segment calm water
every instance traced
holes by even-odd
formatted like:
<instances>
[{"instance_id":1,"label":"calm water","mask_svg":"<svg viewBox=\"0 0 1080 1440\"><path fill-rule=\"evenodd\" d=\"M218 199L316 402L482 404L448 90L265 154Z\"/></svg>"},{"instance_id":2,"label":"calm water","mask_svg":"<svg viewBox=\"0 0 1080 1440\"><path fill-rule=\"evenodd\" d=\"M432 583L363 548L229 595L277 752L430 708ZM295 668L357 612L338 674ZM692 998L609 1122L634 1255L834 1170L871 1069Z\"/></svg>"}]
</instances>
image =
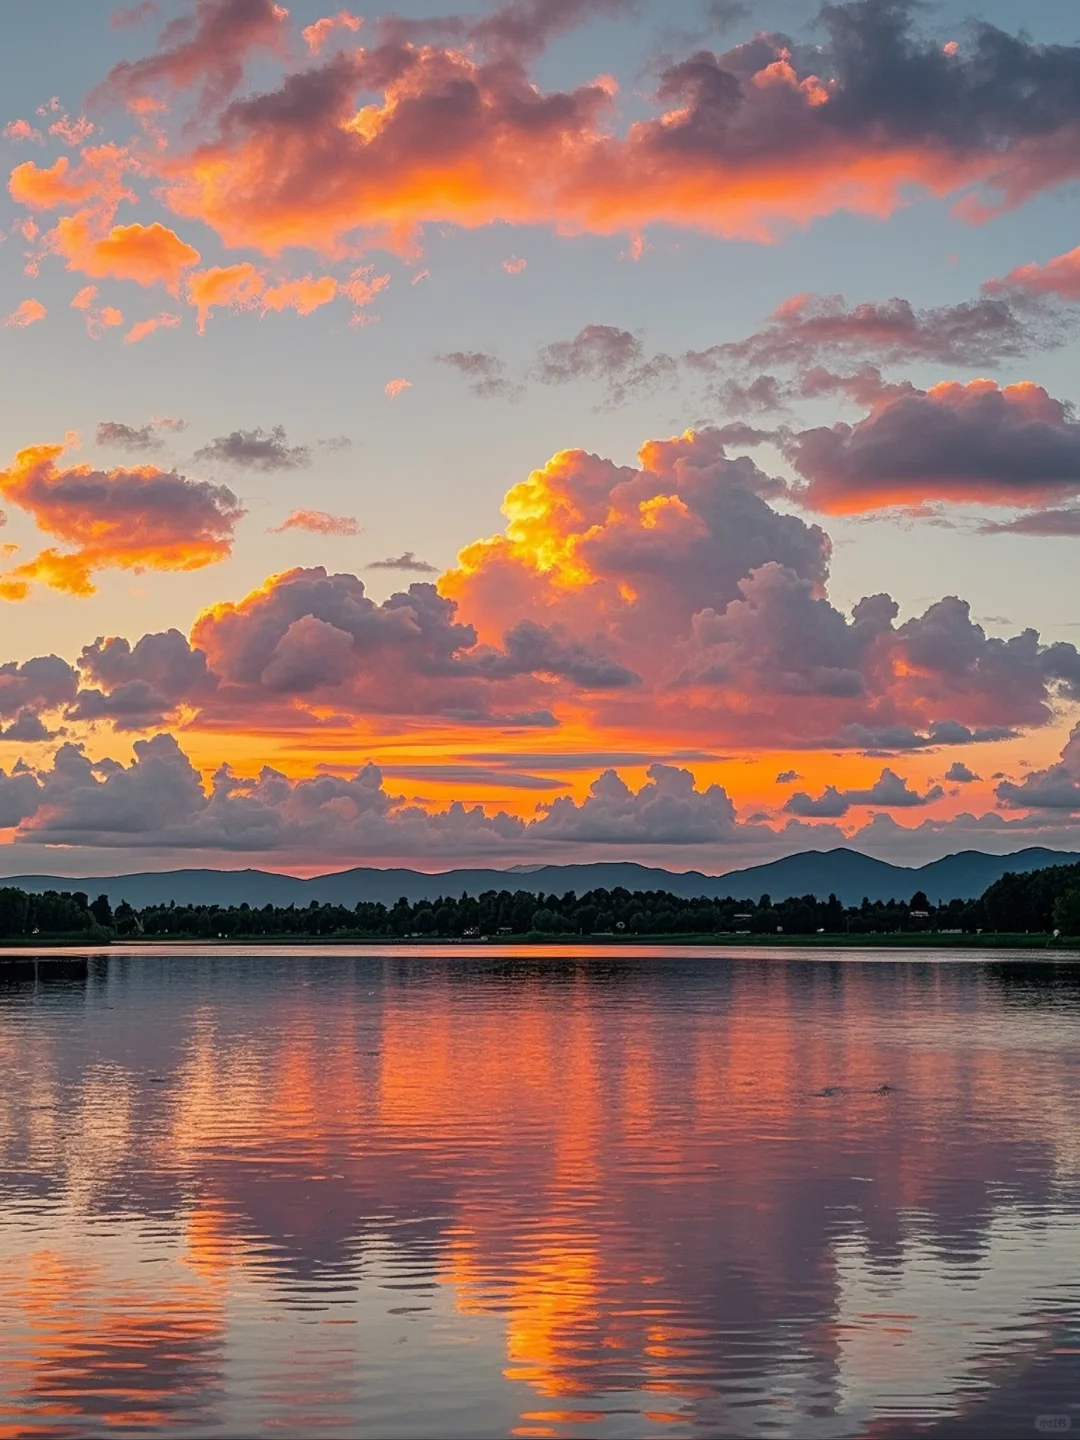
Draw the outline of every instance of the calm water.
<instances>
[{"instance_id":1,"label":"calm water","mask_svg":"<svg viewBox=\"0 0 1080 1440\"><path fill-rule=\"evenodd\" d=\"M528 954L124 955L56 965L0 965L0 1436L106 1434L426 1436L1028 1436L1056 1415L1080 1430L1080 966L1001 961L963 963L662 952L578 955L560 949L551 959Z\"/></svg>"}]
</instances>

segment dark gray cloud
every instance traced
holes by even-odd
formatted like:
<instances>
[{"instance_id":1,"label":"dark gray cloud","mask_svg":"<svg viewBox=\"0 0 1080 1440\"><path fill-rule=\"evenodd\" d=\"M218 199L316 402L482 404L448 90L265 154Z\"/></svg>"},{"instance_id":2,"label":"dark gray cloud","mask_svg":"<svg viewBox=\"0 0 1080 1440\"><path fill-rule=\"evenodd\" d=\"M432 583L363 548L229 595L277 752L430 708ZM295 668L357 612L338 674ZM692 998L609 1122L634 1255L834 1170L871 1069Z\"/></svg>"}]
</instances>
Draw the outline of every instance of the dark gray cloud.
<instances>
[{"instance_id":1,"label":"dark gray cloud","mask_svg":"<svg viewBox=\"0 0 1080 1440\"><path fill-rule=\"evenodd\" d=\"M980 780L979 776L961 761L957 760L953 762L944 775L945 781L963 784L971 783Z\"/></svg>"},{"instance_id":2,"label":"dark gray cloud","mask_svg":"<svg viewBox=\"0 0 1080 1440\"><path fill-rule=\"evenodd\" d=\"M851 789L842 791L830 784L816 799L805 792L796 792L789 797L783 808L785 813L801 818L841 818L854 806L889 809L925 806L943 797L944 792L940 786L932 786L923 794L911 789L906 780L886 767L872 786L865 790Z\"/></svg>"},{"instance_id":3,"label":"dark gray cloud","mask_svg":"<svg viewBox=\"0 0 1080 1440\"><path fill-rule=\"evenodd\" d=\"M540 383L551 385L575 383L585 380L602 381L608 386L612 403L621 404L632 392L676 378L677 362L670 356L660 353L647 357L642 340L630 332L611 325L591 324L583 327L573 339L553 342L541 348L531 374Z\"/></svg>"},{"instance_id":4,"label":"dark gray cloud","mask_svg":"<svg viewBox=\"0 0 1080 1440\"><path fill-rule=\"evenodd\" d=\"M1018 516L1007 522L985 522L978 528L981 534L1015 534L1044 537L1080 537L1080 507L1067 507L1058 509L1045 509Z\"/></svg>"},{"instance_id":5,"label":"dark gray cloud","mask_svg":"<svg viewBox=\"0 0 1080 1440\"><path fill-rule=\"evenodd\" d=\"M470 391L481 398L499 398L515 399L523 393L523 387L511 379L503 361L493 354L479 351L454 351L436 356L439 363L445 364L458 371L466 380Z\"/></svg>"},{"instance_id":6,"label":"dark gray cloud","mask_svg":"<svg viewBox=\"0 0 1080 1440\"><path fill-rule=\"evenodd\" d=\"M131 452L155 451L164 447L166 433L181 433L186 427L185 421L158 418L138 427L133 427L121 422L107 421L99 423L96 432L96 442L98 446L125 450Z\"/></svg>"},{"instance_id":7,"label":"dark gray cloud","mask_svg":"<svg viewBox=\"0 0 1080 1440\"><path fill-rule=\"evenodd\" d=\"M196 451L195 458L204 462L229 464L238 468L266 471L288 471L308 467L312 461L310 448L302 445L290 446L284 427L278 425L267 431L257 428L249 431L237 430L225 436L217 437Z\"/></svg>"},{"instance_id":8,"label":"dark gray cloud","mask_svg":"<svg viewBox=\"0 0 1080 1440\"><path fill-rule=\"evenodd\" d=\"M400 571L425 574L433 574L438 573L438 567L420 559L411 551L407 550L399 556L393 556L371 562L366 568L378 570Z\"/></svg>"}]
</instances>

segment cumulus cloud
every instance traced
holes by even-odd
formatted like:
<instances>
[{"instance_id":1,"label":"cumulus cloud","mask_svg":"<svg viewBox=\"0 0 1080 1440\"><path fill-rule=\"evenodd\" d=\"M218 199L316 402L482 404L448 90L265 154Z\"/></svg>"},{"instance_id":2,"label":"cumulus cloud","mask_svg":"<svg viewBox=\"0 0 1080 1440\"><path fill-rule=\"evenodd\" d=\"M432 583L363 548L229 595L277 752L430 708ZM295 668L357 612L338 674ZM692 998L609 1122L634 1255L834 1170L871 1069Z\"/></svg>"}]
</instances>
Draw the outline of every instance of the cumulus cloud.
<instances>
[{"instance_id":1,"label":"cumulus cloud","mask_svg":"<svg viewBox=\"0 0 1080 1440\"><path fill-rule=\"evenodd\" d=\"M301 445L291 446L283 426L278 425L267 431L257 428L249 431L237 430L214 439L194 452L196 460L232 465L238 468L266 471L287 471L308 467L311 462L310 447Z\"/></svg>"},{"instance_id":2,"label":"cumulus cloud","mask_svg":"<svg viewBox=\"0 0 1080 1440\"><path fill-rule=\"evenodd\" d=\"M190 271L187 276L187 297L196 308L198 333L204 335L207 321L215 308L248 309L258 303L266 288L266 274L250 262L242 262L228 266L216 266L200 271Z\"/></svg>"},{"instance_id":3,"label":"cumulus cloud","mask_svg":"<svg viewBox=\"0 0 1080 1440\"><path fill-rule=\"evenodd\" d=\"M1057 763L1044 770L1032 771L1018 783L1007 779L1001 780L995 791L999 803L1006 808L1032 811L1071 812L1080 811L1080 724L1073 729Z\"/></svg>"},{"instance_id":4,"label":"cumulus cloud","mask_svg":"<svg viewBox=\"0 0 1080 1440\"><path fill-rule=\"evenodd\" d=\"M401 571L424 574L438 574L438 567L418 558L412 551L407 550L399 556L392 556L371 562L366 568L380 570Z\"/></svg>"},{"instance_id":5,"label":"cumulus cloud","mask_svg":"<svg viewBox=\"0 0 1080 1440\"><path fill-rule=\"evenodd\" d=\"M945 773L945 781L950 782L964 784L976 782L981 778L961 761L957 760L953 762Z\"/></svg>"},{"instance_id":6,"label":"cumulus cloud","mask_svg":"<svg viewBox=\"0 0 1080 1440\"><path fill-rule=\"evenodd\" d=\"M1030 381L1000 387L989 379L967 383L945 382L925 391L914 389L882 400L856 426L840 423L788 435L784 449L804 483L798 497L812 509L833 513L853 513L896 506L918 506L929 500L1035 507L1080 492L1080 427L1070 416L1067 407Z\"/></svg>"},{"instance_id":7,"label":"cumulus cloud","mask_svg":"<svg viewBox=\"0 0 1080 1440\"><path fill-rule=\"evenodd\" d=\"M584 327L572 340L553 342L541 348L532 375L543 384L563 384L579 382L584 379L602 381L608 385L613 403L622 403L632 391L650 386L676 375L676 361L664 354L647 356L640 338L627 331L609 325L591 324Z\"/></svg>"},{"instance_id":8,"label":"cumulus cloud","mask_svg":"<svg viewBox=\"0 0 1080 1440\"><path fill-rule=\"evenodd\" d=\"M71 548L64 550L50 548L0 577L0 593L10 599L23 599L34 581L75 594L93 594L92 573L108 568L193 570L218 561L230 554L236 524L245 513L232 491L148 465L131 469L98 470L88 464L61 466L64 445L43 445L19 451L9 468L0 472L0 495L32 516L39 529Z\"/></svg>"},{"instance_id":9,"label":"cumulus cloud","mask_svg":"<svg viewBox=\"0 0 1080 1440\"><path fill-rule=\"evenodd\" d=\"M1080 46L1036 44L980 22L958 48L917 30L914 6L859 0L824 7L822 46L799 46L787 35L763 33L721 54L702 49L661 69L652 108L619 133L613 123L613 83L606 77L564 92L544 91L534 82L527 63L554 32L611 3L519 1L485 16L383 21L375 44L335 53L309 68L288 74L275 90L234 100L249 54L281 45L285 12L267 0L202 0L192 21L170 27L157 54L115 67L102 92L119 100L167 89L195 90L202 114L217 133L151 158L174 212L206 220L229 246L252 246L275 256L291 246L338 254L356 239L409 248L419 227L446 222L473 228L499 221L636 237L654 223L760 240L842 209L880 217L898 208L915 187L938 197L968 192L964 213L974 219L1075 179L1080 167L1074 144Z\"/></svg>"},{"instance_id":10,"label":"cumulus cloud","mask_svg":"<svg viewBox=\"0 0 1080 1440\"><path fill-rule=\"evenodd\" d=\"M167 227L157 222L147 225L136 223L114 226L103 235L97 235L92 221L84 211L73 216L61 218L48 238L49 248L64 258L68 269L93 277L133 281L144 287L162 285L173 294L178 294L184 273L199 263L201 254Z\"/></svg>"},{"instance_id":11,"label":"cumulus cloud","mask_svg":"<svg viewBox=\"0 0 1080 1440\"><path fill-rule=\"evenodd\" d=\"M212 694L218 682L208 669L204 652L192 647L180 632L175 630L145 635L133 646L121 637L100 638L83 649L78 661L82 686L64 714L66 719L94 722L108 720L117 731L143 730L162 723L183 703L191 705Z\"/></svg>"},{"instance_id":12,"label":"cumulus cloud","mask_svg":"<svg viewBox=\"0 0 1080 1440\"><path fill-rule=\"evenodd\" d=\"M933 786L923 794L911 789L907 781L886 767L872 786L864 790L852 789L841 791L832 785L827 785L821 795L815 799L805 792L796 792L789 797L783 808L785 813L802 818L842 818L854 806L891 809L924 806L943 797L944 792L940 786Z\"/></svg>"},{"instance_id":13,"label":"cumulus cloud","mask_svg":"<svg viewBox=\"0 0 1080 1440\"><path fill-rule=\"evenodd\" d=\"M299 530L326 536L354 536L361 533L362 528L356 518L348 516L338 516L325 511L310 509L294 509L279 526L271 528L270 533L282 533L293 530Z\"/></svg>"}]
</instances>

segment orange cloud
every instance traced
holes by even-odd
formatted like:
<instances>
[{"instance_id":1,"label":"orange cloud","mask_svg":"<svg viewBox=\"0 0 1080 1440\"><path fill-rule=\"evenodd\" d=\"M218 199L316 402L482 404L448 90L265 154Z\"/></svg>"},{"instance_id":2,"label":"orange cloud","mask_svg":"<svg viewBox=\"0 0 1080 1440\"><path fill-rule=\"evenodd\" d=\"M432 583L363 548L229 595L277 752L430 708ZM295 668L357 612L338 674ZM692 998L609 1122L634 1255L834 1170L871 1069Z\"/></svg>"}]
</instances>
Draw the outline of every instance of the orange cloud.
<instances>
[{"instance_id":1,"label":"orange cloud","mask_svg":"<svg viewBox=\"0 0 1080 1440\"><path fill-rule=\"evenodd\" d=\"M65 451L64 445L40 445L19 452L8 469L0 472L0 497L30 514L40 530L73 549L63 552L49 547L32 560L0 577L0 592L11 598L23 598L34 581L77 595L93 594L92 572L114 568L131 569L196 570L229 556L235 526L245 513L235 495L225 487L198 481L150 465L102 472L87 464L62 467L57 464Z\"/></svg>"},{"instance_id":2,"label":"orange cloud","mask_svg":"<svg viewBox=\"0 0 1080 1440\"><path fill-rule=\"evenodd\" d=\"M47 313L46 307L35 299L25 299L3 322L3 328L25 328L45 318Z\"/></svg>"},{"instance_id":3,"label":"orange cloud","mask_svg":"<svg viewBox=\"0 0 1080 1440\"><path fill-rule=\"evenodd\" d=\"M300 530L322 535L353 536L360 534L362 528L356 518L347 516L339 516L324 511L312 509L294 509L280 525L272 528L269 533L279 534L292 530Z\"/></svg>"},{"instance_id":4,"label":"orange cloud","mask_svg":"<svg viewBox=\"0 0 1080 1440\"><path fill-rule=\"evenodd\" d=\"M264 292L266 283L264 274L248 261L225 267L212 267L203 271L193 271L187 275L187 297L196 308L198 333L204 334L207 321L213 309L229 307L236 309L248 308L257 302Z\"/></svg>"},{"instance_id":5,"label":"orange cloud","mask_svg":"<svg viewBox=\"0 0 1080 1440\"><path fill-rule=\"evenodd\" d=\"M999 280L990 281L985 288L991 291L1013 288L1023 289L1036 294L1052 294L1069 301L1080 300L1080 246L1043 264L1031 263L1016 267Z\"/></svg>"},{"instance_id":6,"label":"orange cloud","mask_svg":"<svg viewBox=\"0 0 1080 1440\"><path fill-rule=\"evenodd\" d=\"M135 344L143 340L160 328L176 328L182 323L181 316L167 312L155 316L135 324L124 338L124 344Z\"/></svg>"},{"instance_id":7,"label":"orange cloud","mask_svg":"<svg viewBox=\"0 0 1080 1440\"><path fill-rule=\"evenodd\" d=\"M82 151L79 165L73 169L68 156L62 156L50 167L39 167L31 160L13 168L8 185L9 193L16 202L32 209L47 210L62 206L91 204L97 210L111 214L122 200L135 201L137 197L122 182L122 177L130 162L127 153L115 145L104 145Z\"/></svg>"},{"instance_id":8,"label":"orange cloud","mask_svg":"<svg viewBox=\"0 0 1080 1440\"><path fill-rule=\"evenodd\" d=\"M41 144L44 140L43 134L24 119L19 119L6 124L0 132L5 139L15 143L30 141Z\"/></svg>"},{"instance_id":9,"label":"orange cloud","mask_svg":"<svg viewBox=\"0 0 1080 1440\"><path fill-rule=\"evenodd\" d=\"M200 262L200 252L184 242L171 230L156 221L148 226L137 223L115 226L105 237L97 238L86 215L81 213L60 219L50 238L51 247L66 259L68 269L95 277L131 280L145 287L160 284L174 294L178 293L183 272Z\"/></svg>"},{"instance_id":10,"label":"orange cloud","mask_svg":"<svg viewBox=\"0 0 1080 1440\"><path fill-rule=\"evenodd\" d=\"M318 55L334 30L342 29L356 33L361 27L363 22L361 18L343 10L333 16L321 18L302 30L302 37L312 55Z\"/></svg>"},{"instance_id":11,"label":"orange cloud","mask_svg":"<svg viewBox=\"0 0 1080 1440\"><path fill-rule=\"evenodd\" d=\"M283 282L266 290L262 295L263 312L274 311L280 313L287 309L294 309L299 315L307 315L333 300L338 292L338 283L331 275L314 279L310 274L297 280Z\"/></svg>"},{"instance_id":12,"label":"orange cloud","mask_svg":"<svg viewBox=\"0 0 1080 1440\"><path fill-rule=\"evenodd\" d=\"M412 382L400 377L387 382L384 388L384 392L391 401L396 400L406 389L411 388Z\"/></svg>"}]
</instances>

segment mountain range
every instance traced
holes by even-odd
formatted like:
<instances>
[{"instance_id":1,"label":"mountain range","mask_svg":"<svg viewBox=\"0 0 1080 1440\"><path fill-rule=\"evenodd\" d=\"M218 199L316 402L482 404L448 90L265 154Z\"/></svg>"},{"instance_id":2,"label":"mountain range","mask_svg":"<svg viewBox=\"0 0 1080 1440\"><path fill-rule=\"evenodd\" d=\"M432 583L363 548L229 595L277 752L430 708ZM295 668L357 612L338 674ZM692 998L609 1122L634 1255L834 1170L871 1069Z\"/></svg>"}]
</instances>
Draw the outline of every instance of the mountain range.
<instances>
[{"instance_id":1,"label":"mountain range","mask_svg":"<svg viewBox=\"0 0 1080 1440\"><path fill-rule=\"evenodd\" d=\"M920 889L933 902L974 898L1006 872L1026 872L1054 865L1080 863L1080 854L1033 847L1004 856L966 850L919 867L897 866L846 848L804 851L773 862L716 876L693 871L677 872L625 862L486 869L460 869L432 874L413 870L359 867L304 879L256 869L233 870L193 869L78 878L49 875L17 875L0 882L35 894L52 888L107 895L114 906L124 899L137 908L160 903L238 905L309 905L312 901L352 906L361 901L380 901L390 906L401 897L416 900L505 889L560 894L594 889L663 890L685 897L757 899L765 892L776 900L809 893L824 898L833 893L846 905L858 905L863 898L907 900Z\"/></svg>"}]
</instances>

